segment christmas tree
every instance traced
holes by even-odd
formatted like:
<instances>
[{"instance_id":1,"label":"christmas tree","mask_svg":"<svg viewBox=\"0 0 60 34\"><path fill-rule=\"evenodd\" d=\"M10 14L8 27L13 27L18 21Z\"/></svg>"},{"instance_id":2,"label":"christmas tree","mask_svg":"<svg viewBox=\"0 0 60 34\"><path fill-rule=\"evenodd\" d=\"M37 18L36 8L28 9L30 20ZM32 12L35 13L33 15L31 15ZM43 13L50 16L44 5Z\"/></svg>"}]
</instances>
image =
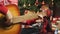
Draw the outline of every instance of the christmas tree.
<instances>
[{"instance_id":1,"label":"christmas tree","mask_svg":"<svg viewBox=\"0 0 60 34\"><path fill-rule=\"evenodd\" d=\"M43 1L47 4L51 4L52 1L51 0L18 0L18 5L20 9L20 12L23 13L24 13L24 9L25 11L26 9L36 11L34 12L40 11L40 8L42 4L42 1Z\"/></svg>"}]
</instances>

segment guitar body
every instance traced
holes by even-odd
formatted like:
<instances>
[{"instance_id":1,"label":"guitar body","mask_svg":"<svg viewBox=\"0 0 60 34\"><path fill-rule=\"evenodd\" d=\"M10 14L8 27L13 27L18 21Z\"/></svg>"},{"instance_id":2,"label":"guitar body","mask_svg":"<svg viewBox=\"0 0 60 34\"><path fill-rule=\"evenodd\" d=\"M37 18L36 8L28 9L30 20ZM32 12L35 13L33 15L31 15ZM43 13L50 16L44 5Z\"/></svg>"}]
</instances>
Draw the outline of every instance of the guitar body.
<instances>
[{"instance_id":1,"label":"guitar body","mask_svg":"<svg viewBox=\"0 0 60 34\"><path fill-rule=\"evenodd\" d=\"M21 30L21 25L19 24L15 24L15 25L8 27L6 28L8 29L0 29L0 34L19 34ZM12 4L13 5L6 5L6 6L14 17L19 16L20 16L20 14L19 10L17 6Z\"/></svg>"}]
</instances>

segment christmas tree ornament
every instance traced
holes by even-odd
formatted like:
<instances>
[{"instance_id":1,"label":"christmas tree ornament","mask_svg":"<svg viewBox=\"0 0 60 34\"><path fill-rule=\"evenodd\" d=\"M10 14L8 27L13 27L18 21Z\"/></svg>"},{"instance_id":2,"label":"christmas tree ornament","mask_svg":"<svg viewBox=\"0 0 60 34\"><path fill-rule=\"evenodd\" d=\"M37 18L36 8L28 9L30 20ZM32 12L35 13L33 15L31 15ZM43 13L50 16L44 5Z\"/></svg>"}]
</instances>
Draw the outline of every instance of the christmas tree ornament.
<instances>
[{"instance_id":1,"label":"christmas tree ornament","mask_svg":"<svg viewBox=\"0 0 60 34\"><path fill-rule=\"evenodd\" d=\"M36 0L35 5L38 6L39 2L38 4L38 0Z\"/></svg>"},{"instance_id":2,"label":"christmas tree ornament","mask_svg":"<svg viewBox=\"0 0 60 34\"><path fill-rule=\"evenodd\" d=\"M27 5L30 6L31 6L31 4Z\"/></svg>"},{"instance_id":3,"label":"christmas tree ornament","mask_svg":"<svg viewBox=\"0 0 60 34\"><path fill-rule=\"evenodd\" d=\"M26 7L26 4L24 3L23 7Z\"/></svg>"},{"instance_id":4,"label":"christmas tree ornament","mask_svg":"<svg viewBox=\"0 0 60 34\"><path fill-rule=\"evenodd\" d=\"M44 5L45 3L43 0L41 4Z\"/></svg>"},{"instance_id":5,"label":"christmas tree ornament","mask_svg":"<svg viewBox=\"0 0 60 34\"><path fill-rule=\"evenodd\" d=\"M53 1L55 0L52 0L52 6L54 4Z\"/></svg>"}]
</instances>

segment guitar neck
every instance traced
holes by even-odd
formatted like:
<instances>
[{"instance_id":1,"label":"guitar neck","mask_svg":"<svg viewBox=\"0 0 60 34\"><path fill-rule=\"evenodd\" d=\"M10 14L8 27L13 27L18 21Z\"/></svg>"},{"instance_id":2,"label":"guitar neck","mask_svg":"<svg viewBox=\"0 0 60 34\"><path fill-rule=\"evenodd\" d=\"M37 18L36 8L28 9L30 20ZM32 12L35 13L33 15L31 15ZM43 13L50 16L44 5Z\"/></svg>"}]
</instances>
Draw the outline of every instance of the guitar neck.
<instances>
[{"instance_id":1,"label":"guitar neck","mask_svg":"<svg viewBox=\"0 0 60 34\"><path fill-rule=\"evenodd\" d=\"M33 15L26 14L28 15L19 16L15 16L17 17L12 18L12 22L15 23L24 22L22 21L30 20L38 18L39 17L35 14L31 14Z\"/></svg>"}]
</instances>

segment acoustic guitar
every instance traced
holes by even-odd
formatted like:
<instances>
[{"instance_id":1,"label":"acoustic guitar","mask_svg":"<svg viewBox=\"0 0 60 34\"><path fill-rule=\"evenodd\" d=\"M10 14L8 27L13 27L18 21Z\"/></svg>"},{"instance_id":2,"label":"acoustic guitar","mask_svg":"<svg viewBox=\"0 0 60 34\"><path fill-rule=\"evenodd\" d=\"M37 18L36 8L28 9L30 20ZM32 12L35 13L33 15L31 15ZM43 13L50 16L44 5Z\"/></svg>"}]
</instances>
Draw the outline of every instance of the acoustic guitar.
<instances>
[{"instance_id":1,"label":"acoustic guitar","mask_svg":"<svg viewBox=\"0 0 60 34\"><path fill-rule=\"evenodd\" d=\"M22 22L23 21L30 20L38 18L38 15L29 11L30 12L25 15L21 16L20 15L19 9L16 5L12 4L10 5L6 5L6 6L13 16L15 18L12 19L14 24L16 25L13 25L9 27L6 28L8 29L0 29L0 34L20 34L21 30L21 24L15 24L16 23ZM41 12L41 14L42 14L42 13ZM45 15L45 14L44 13L44 15Z\"/></svg>"},{"instance_id":2,"label":"acoustic guitar","mask_svg":"<svg viewBox=\"0 0 60 34\"><path fill-rule=\"evenodd\" d=\"M12 21L13 24L16 24L9 27L8 26L6 30L2 29L0 29L0 34L20 34L21 30L21 24L17 24L15 23L19 23L23 21L30 20L37 18L38 18L38 15L35 13L28 11L30 12L25 15L21 16L20 15L19 9L16 5L12 4L10 5L6 5L6 6L13 16Z\"/></svg>"},{"instance_id":3,"label":"acoustic guitar","mask_svg":"<svg viewBox=\"0 0 60 34\"><path fill-rule=\"evenodd\" d=\"M14 25L13 25L9 27L6 28L8 29L0 29L0 34L19 34L21 30L21 25L20 24L16 24ZM14 17L19 16L20 16L19 8L15 5L11 4L12 5L6 5L6 6Z\"/></svg>"}]
</instances>

